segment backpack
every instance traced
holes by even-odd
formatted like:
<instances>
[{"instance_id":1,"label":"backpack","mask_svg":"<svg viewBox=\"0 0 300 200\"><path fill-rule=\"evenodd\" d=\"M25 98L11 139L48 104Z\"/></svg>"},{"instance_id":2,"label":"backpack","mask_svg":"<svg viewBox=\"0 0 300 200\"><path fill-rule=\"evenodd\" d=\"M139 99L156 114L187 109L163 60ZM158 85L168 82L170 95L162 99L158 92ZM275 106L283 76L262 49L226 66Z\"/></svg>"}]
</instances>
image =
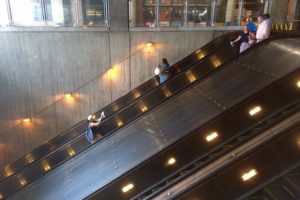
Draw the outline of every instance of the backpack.
<instances>
[{"instance_id":1,"label":"backpack","mask_svg":"<svg viewBox=\"0 0 300 200\"><path fill-rule=\"evenodd\" d=\"M89 126L85 133L85 136L88 141L92 143L95 137L94 138L94 134L90 126L89 124Z\"/></svg>"}]
</instances>

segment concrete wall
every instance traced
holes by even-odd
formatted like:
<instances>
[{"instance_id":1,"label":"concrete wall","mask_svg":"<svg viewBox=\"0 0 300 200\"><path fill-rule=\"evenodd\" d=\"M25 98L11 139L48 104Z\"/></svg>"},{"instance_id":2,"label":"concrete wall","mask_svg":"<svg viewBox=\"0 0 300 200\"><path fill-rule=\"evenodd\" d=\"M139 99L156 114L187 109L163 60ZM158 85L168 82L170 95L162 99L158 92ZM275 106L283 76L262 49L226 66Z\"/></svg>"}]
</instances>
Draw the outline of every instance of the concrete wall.
<instances>
[{"instance_id":1,"label":"concrete wall","mask_svg":"<svg viewBox=\"0 0 300 200\"><path fill-rule=\"evenodd\" d=\"M96 111L138 86L154 75L153 71L163 57L167 57L171 65L176 62L222 33L224 31L158 31L150 32L146 31L119 32L97 31L80 31L8 32L0 32L0 108L1 112L0 119L0 167L6 165L36 148L43 143L54 137L86 117L87 115ZM33 116L30 124L22 123L22 118ZM150 49L145 48L145 43L151 41L156 44ZM64 94L75 90L73 98L65 98ZM107 72L111 66L115 66L110 79Z\"/></svg>"}]
</instances>

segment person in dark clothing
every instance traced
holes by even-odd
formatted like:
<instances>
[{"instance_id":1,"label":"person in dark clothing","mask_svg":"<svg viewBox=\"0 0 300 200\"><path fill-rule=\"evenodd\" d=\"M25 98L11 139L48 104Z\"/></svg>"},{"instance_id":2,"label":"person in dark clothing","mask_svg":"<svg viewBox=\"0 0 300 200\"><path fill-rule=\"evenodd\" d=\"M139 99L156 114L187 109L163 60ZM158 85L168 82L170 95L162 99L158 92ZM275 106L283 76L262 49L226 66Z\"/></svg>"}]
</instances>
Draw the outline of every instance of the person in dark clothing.
<instances>
[{"instance_id":1,"label":"person in dark clothing","mask_svg":"<svg viewBox=\"0 0 300 200\"><path fill-rule=\"evenodd\" d=\"M87 120L88 120L89 123L88 128L86 132L86 139L93 144L94 142L95 136L97 132L97 128L100 124L102 120L105 116L104 112L102 112L100 118L96 119L95 115L89 115Z\"/></svg>"},{"instance_id":2,"label":"person in dark clothing","mask_svg":"<svg viewBox=\"0 0 300 200\"><path fill-rule=\"evenodd\" d=\"M241 53L250 47L249 42L249 34L248 27L247 25L243 25L243 31L239 34L238 38L237 38L233 41L231 41L231 45L235 45L233 44L240 41L241 42L240 49L240 53Z\"/></svg>"},{"instance_id":3,"label":"person in dark clothing","mask_svg":"<svg viewBox=\"0 0 300 200\"><path fill-rule=\"evenodd\" d=\"M163 58L162 60L162 64L158 66L159 70L159 76L160 82L161 84L167 80L170 76L169 69L169 64L166 58Z\"/></svg>"}]
</instances>

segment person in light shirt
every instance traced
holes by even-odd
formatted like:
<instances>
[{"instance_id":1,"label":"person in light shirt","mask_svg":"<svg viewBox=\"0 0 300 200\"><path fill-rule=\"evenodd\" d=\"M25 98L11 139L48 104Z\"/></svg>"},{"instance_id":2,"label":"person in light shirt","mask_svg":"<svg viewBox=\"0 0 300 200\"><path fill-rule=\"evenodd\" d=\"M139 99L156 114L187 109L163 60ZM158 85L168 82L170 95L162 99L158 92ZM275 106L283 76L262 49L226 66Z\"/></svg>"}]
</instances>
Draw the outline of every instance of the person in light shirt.
<instances>
[{"instance_id":1,"label":"person in light shirt","mask_svg":"<svg viewBox=\"0 0 300 200\"><path fill-rule=\"evenodd\" d=\"M258 16L257 21L258 19L258 25L259 23L256 34L257 43L262 41L263 40L268 38L270 34L270 27L267 21L263 15L259 15L261 16Z\"/></svg>"}]
</instances>

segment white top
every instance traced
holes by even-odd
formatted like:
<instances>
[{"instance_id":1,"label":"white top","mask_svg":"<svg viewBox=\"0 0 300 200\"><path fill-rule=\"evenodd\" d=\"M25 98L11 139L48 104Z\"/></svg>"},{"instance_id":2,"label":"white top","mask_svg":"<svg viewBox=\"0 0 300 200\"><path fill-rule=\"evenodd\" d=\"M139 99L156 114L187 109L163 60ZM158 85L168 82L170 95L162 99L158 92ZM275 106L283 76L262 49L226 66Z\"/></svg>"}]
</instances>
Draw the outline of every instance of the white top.
<instances>
[{"instance_id":1,"label":"white top","mask_svg":"<svg viewBox=\"0 0 300 200\"><path fill-rule=\"evenodd\" d=\"M270 35L270 26L267 20L265 20L260 24L259 24L256 34L256 38L258 43L259 42L263 40L268 38Z\"/></svg>"}]
</instances>

